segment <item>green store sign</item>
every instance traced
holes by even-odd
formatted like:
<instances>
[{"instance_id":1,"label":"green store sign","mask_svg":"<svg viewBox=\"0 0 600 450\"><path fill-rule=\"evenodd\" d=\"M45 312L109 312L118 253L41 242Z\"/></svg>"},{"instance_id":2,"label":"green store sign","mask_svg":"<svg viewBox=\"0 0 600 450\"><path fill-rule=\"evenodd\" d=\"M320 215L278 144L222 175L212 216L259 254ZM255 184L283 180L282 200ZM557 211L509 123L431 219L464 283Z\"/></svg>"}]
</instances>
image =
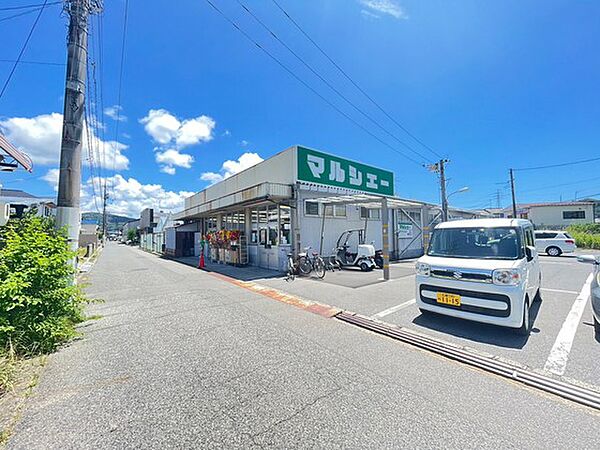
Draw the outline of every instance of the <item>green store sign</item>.
<instances>
[{"instance_id":1,"label":"green store sign","mask_svg":"<svg viewBox=\"0 0 600 450\"><path fill-rule=\"evenodd\" d=\"M394 195L394 180L392 172L376 168L306 148L297 147L298 180L306 182L351 189L383 195Z\"/></svg>"}]
</instances>

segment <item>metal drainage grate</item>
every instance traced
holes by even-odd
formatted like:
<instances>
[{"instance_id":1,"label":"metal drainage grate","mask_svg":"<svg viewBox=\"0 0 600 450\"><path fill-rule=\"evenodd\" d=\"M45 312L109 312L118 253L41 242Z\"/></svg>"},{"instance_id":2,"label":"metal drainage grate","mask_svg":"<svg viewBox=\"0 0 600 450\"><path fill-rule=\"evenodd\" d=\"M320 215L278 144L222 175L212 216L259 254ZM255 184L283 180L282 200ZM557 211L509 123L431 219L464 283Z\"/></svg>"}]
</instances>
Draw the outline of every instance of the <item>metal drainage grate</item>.
<instances>
[{"instance_id":1,"label":"metal drainage grate","mask_svg":"<svg viewBox=\"0 0 600 450\"><path fill-rule=\"evenodd\" d=\"M570 384L542 375L484 356L473 353L425 336L394 326L382 323L363 316L347 312L342 312L334 317L340 320L403 342L437 354L481 369L543 391L554 394L578 403L600 410L600 393L595 391Z\"/></svg>"}]
</instances>

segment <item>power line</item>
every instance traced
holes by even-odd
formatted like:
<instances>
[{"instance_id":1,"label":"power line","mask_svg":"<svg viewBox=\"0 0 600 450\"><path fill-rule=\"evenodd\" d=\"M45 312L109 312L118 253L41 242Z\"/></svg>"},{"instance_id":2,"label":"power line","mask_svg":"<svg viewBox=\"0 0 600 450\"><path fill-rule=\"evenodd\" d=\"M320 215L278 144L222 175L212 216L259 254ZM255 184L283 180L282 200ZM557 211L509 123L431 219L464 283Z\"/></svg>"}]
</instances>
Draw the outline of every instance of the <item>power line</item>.
<instances>
[{"instance_id":1,"label":"power line","mask_svg":"<svg viewBox=\"0 0 600 450\"><path fill-rule=\"evenodd\" d=\"M267 25L244 4L240 0L236 0L239 5L252 17L276 40L283 46L297 59L306 67L325 84L355 110L370 121L386 134L394 139L403 146L421 158L426 162L431 162L430 159L414 149L384 127L378 122L360 108L328 81L289 46Z\"/></svg>"},{"instance_id":2,"label":"power line","mask_svg":"<svg viewBox=\"0 0 600 450\"><path fill-rule=\"evenodd\" d=\"M129 0L125 0L124 16L121 49L120 65L119 72L118 91L115 130L114 148L113 150L112 161L113 177L111 183L111 191L114 196L114 172L116 168L116 160L118 136L119 130L122 93L122 85L125 56L125 48L127 31L128 19Z\"/></svg>"},{"instance_id":3,"label":"power line","mask_svg":"<svg viewBox=\"0 0 600 450\"><path fill-rule=\"evenodd\" d=\"M231 25L247 39L268 56L293 77L322 100L335 110L375 139L392 150L419 166L422 164L381 139L340 109L330 101L308 84L271 53L263 47L224 13L210 0L205 0L208 4L224 18Z\"/></svg>"},{"instance_id":4,"label":"power line","mask_svg":"<svg viewBox=\"0 0 600 450\"><path fill-rule=\"evenodd\" d=\"M359 90L362 94L386 116L390 120L417 142L434 154L438 158L442 159L445 158L418 138L392 116L371 96L340 67L317 43L291 16L276 0L272 0L273 2L280 10L292 23L330 62L335 68Z\"/></svg>"},{"instance_id":5,"label":"power line","mask_svg":"<svg viewBox=\"0 0 600 450\"><path fill-rule=\"evenodd\" d=\"M0 22L8 21L9 20L23 16L34 13L37 11L40 11L44 9L44 7L38 7L40 8L31 9L27 11L21 12L13 15L0 18ZM46 6L56 5L64 2L60 1L58 2L52 2L47 4Z\"/></svg>"},{"instance_id":6,"label":"power line","mask_svg":"<svg viewBox=\"0 0 600 450\"><path fill-rule=\"evenodd\" d=\"M17 6L7 7L2 7L1 6L0 11L19 10L24 9L35 8L49 6L59 4L64 2L60 0L48 3L28 5Z\"/></svg>"},{"instance_id":7,"label":"power line","mask_svg":"<svg viewBox=\"0 0 600 450\"><path fill-rule=\"evenodd\" d=\"M50 62L38 61L34 61L20 60L20 61L12 59L0 59L0 62L10 63L27 64L40 65L57 66L61 66L63 67L67 64L63 63Z\"/></svg>"},{"instance_id":8,"label":"power line","mask_svg":"<svg viewBox=\"0 0 600 450\"><path fill-rule=\"evenodd\" d=\"M531 167L526 168L512 169L515 171L522 171L537 170L551 168L561 167L579 164L585 163L589 162L600 161L600 158L593 158L589 159L577 161L557 164L543 166Z\"/></svg>"},{"instance_id":9,"label":"power line","mask_svg":"<svg viewBox=\"0 0 600 450\"><path fill-rule=\"evenodd\" d=\"M46 0L43 5L39 10L38 14L22 47L17 59L14 64L10 72L8 77L5 82L1 91L0 92L0 97L1 99L6 90L22 57L26 49L30 39L32 35L47 4L48 0Z\"/></svg>"},{"instance_id":10,"label":"power line","mask_svg":"<svg viewBox=\"0 0 600 450\"><path fill-rule=\"evenodd\" d=\"M553 188L567 186L576 185L590 181L600 180L600 177L594 177L592 178L584 179L573 182L557 184L553 185L548 185L540 187L529 189L519 191L522 193L532 192L542 190L551 189Z\"/></svg>"}]
</instances>

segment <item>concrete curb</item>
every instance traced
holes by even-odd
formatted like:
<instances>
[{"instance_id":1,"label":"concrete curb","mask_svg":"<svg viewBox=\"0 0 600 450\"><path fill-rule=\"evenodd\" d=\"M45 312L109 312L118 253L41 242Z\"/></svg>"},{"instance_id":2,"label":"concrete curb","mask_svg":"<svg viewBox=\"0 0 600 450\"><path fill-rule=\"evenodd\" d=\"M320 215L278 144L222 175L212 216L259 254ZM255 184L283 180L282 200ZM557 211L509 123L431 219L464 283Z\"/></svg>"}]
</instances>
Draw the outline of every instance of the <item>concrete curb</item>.
<instances>
[{"instance_id":1,"label":"concrete curb","mask_svg":"<svg viewBox=\"0 0 600 450\"><path fill-rule=\"evenodd\" d=\"M288 304L307 311L327 318L331 318L342 312L342 309L336 308L329 305L304 299L277 289L266 287L250 281L242 281L219 273L203 270L209 275L237 286L256 293L268 298L284 303Z\"/></svg>"}]
</instances>

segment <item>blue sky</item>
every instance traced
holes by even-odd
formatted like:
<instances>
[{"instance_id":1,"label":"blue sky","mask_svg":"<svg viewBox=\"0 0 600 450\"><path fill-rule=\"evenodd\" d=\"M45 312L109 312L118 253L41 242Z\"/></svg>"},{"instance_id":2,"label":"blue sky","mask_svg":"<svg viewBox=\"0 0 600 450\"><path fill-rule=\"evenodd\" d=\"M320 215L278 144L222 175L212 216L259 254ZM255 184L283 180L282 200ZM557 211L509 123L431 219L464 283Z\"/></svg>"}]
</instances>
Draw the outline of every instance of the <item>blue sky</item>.
<instances>
[{"instance_id":1,"label":"blue sky","mask_svg":"<svg viewBox=\"0 0 600 450\"><path fill-rule=\"evenodd\" d=\"M430 147L448 158L449 192L468 185L471 191L451 197L451 204L463 207L495 206L495 192L500 190L502 206L508 205L508 168L544 165L600 156L600 57L600 3L593 1L544 1L278 0L281 4L342 68L399 122ZM130 0L121 112L127 120L119 122L117 174L112 210L130 213L153 202L175 209L182 197L258 160L255 153L264 159L293 144L301 144L395 171L397 195L434 202L439 199L437 177L374 139L330 107L248 41L203 0ZM0 128L36 159L34 173L0 174L3 187L23 189L39 195L54 195L51 169L56 167L60 118L63 106L64 67L21 64L0 102ZM436 157L395 126L366 99L294 28L271 0L240 0L334 86L387 130L428 158ZM562 168L516 173L519 202L566 199L600 193L598 162ZM351 108L281 46L233 0L212 0L218 7L301 78L362 125L401 152L420 159ZM105 108L116 105L124 0L105 0L104 26L103 93ZM50 6L44 13L24 56L23 60L65 62L66 19L57 6ZM15 59L36 13L0 22L3 38L0 59ZM106 116L105 141L115 140L115 121ZM5 81L12 64L0 61L0 81ZM84 191L84 207L91 208L91 184ZM5 0L7 6L32 4L30 0ZM110 154L104 176L113 176ZM0 11L0 19L15 12ZM90 177L86 166L83 181Z\"/></svg>"}]
</instances>

